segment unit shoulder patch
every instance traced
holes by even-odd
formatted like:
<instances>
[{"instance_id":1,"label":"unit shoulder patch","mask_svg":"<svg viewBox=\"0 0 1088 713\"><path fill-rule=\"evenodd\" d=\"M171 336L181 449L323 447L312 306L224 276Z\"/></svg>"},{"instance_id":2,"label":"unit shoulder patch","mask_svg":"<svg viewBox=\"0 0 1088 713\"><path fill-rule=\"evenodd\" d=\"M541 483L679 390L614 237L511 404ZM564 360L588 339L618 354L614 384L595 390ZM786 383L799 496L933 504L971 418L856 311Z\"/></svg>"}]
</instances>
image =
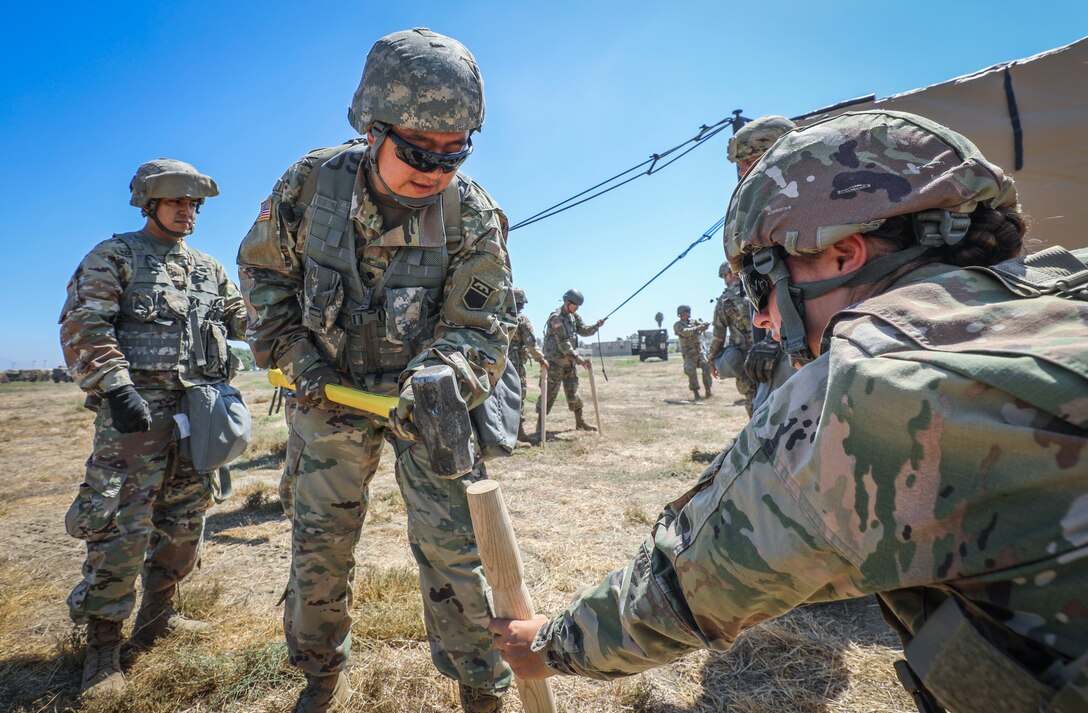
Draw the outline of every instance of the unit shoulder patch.
<instances>
[{"instance_id":1,"label":"unit shoulder patch","mask_svg":"<svg viewBox=\"0 0 1088 713\"><path fill-rule=\"evenodd\" d=\"M474 277L469 287L462 298L463 303L467 309L475 311L482 310L489 299L496 289L478 277Z\"/></svg>"}]
</instances>

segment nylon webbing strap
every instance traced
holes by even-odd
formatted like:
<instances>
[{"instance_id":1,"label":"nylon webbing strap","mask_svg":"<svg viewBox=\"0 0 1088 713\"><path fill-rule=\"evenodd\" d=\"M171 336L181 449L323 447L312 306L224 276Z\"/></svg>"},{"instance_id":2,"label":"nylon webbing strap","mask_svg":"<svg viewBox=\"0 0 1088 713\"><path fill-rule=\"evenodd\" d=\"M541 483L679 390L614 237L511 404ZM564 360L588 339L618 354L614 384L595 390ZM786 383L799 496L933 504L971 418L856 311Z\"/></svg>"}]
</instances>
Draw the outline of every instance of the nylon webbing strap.
<instances>
[{"instance_id":1,"label":"nylon webbing strap","mask_svg":"<svg viewBox=\"0 0 1088 713\"><path fill-rule=\"evenodd\" d=\"M1012 291L1021 297L1035 297L1043 295L1054 295L1077 297L1088 294L1088 267L1069 251L1058 245L1025 257L1009 260L987 268L968 268L984 271L996 277Z\"/></svg>"}]
</instances>

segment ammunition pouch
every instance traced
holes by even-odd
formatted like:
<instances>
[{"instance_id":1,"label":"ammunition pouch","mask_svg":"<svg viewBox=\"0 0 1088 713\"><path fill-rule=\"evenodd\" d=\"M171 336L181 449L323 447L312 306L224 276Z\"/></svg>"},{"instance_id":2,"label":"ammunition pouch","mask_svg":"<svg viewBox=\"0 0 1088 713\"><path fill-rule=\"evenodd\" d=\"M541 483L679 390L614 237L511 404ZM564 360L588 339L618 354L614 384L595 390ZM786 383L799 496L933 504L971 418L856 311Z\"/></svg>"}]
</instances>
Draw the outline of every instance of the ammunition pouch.
<instances>
[{"instance_id":1,"label":"ammunition pouch","mask_svg":"<svg viewBox=\"0 0 1088 713\"><path fill-rule=\"evenodd\" d=\"M904 647L906 659L896 662L896 672L922 713L942 713L946 708L961 713L988 713L999 710L1011 713L1083 713L1088 707L1088 652L1072 661L1002 625L956 592L951 593Z\"/></svg>"}]
</instances>

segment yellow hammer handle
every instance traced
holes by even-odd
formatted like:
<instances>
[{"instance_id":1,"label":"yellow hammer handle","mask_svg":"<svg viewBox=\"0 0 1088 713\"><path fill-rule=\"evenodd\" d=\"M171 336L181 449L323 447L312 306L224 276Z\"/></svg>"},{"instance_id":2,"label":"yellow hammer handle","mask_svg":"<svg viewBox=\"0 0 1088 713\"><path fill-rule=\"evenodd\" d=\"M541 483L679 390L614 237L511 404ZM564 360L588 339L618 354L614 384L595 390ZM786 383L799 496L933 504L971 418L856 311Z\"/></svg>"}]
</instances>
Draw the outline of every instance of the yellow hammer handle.
<instances>
[{"instance_id":1,"label":"yellow hammer handle","mask_svg":"<svg viewBox=\"0 0 1088 713\"><path fill-rule=\"evenodd\" d=\"M338 385L326 385L325 394L330 401L357 409L371 414L387 418L391 409L396 408L399 399L395 397L378 395L352 388ZM269 383L274 386L291 389L295 388L279 369L269 369L268 374Z\"/></svg>"}]
</instances>

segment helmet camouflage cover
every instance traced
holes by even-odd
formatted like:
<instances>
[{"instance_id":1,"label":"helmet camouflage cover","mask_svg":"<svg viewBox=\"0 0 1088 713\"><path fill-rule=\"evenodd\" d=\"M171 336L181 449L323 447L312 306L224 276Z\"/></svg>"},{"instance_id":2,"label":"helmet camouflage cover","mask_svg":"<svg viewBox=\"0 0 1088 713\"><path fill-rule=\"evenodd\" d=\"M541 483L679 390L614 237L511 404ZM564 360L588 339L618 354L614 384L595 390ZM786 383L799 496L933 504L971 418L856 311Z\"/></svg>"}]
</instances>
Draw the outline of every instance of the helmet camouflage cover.
<instances>
[{"instance_id":1,"label":"helmet camouflage cover","mask_svg":"<svg viewBox=\"0 0 1088 713\"><path fill-rule=\"evenodd\" d=\"M778 244L789 254L816 253L853 234L876 230L887 218L935 209L969 214L980 204L993 208L1017 203L1013 182L1000 168L986 160L975 145L959 133L917 115L892 110L844 113L788 134L759 159L736 188L730 201L724 231L725 252L735 273L741 271L743 255Z\"/></svg>"},{"instance_id":2,"label":"helmet camouflage cover","mask_svg":"<svg viewBox=\"0 0 1088 713\"><path fill-rule=\"evenodd\" d=\"M677 316L682 316L682 314L691 312L691 307L688 305L679 305L677 308Z\"/></svg>"},{"instance_id":3,"label":"helmet camouflage cover","mask_svg":"<svg viewBox=\"0 0 1088 713\"><path fill-rule=\"evenodd\" d=\"M378 40L368 54L362 77L348 112L349 123L361 134L366 134L376 122L422 131L455 132L480 130L484 120L485 109L483 80L475 59L469 50L458 41L422 27L390 34Z\"/></svg>"},{"instance_id":4,"label":"helmet camouflage cover","mask_svg":"<svg viewBox=\"0 0 1088 713\"><path fill-rule=\"evenodd\" d=\"M520 307L527 303L526 295L523 289L519 288L514 288L514 296L516 305Z\"/></svg>"},{"instance_id":5,"label":"helmet camouflage cover","mask_svg":"<svg viewBox=\"0 0 1088 713\"><path fill-rule=\"evenodd\" d=\"M767 115L751 121L741 127L729 141L727 151L728 160L735 163L757 157L766 151L782 136L798 127L793 121L785 117L776 115Z\"/></svg>"},{"instance_id":6,"label":"helmet camouflage cover","mask_svg":"<svg viewBox=\"0 0 1088 713\"><path fill-rule=\"evenodd\" d=\"M130 204L146 210L152 200L183 197L201 199L218 195L219 191L217 184L208 176L201 174L190 164L175 159L161 158L143 163L129 183L131 193Z\"/></svg>"}]
</instances>

